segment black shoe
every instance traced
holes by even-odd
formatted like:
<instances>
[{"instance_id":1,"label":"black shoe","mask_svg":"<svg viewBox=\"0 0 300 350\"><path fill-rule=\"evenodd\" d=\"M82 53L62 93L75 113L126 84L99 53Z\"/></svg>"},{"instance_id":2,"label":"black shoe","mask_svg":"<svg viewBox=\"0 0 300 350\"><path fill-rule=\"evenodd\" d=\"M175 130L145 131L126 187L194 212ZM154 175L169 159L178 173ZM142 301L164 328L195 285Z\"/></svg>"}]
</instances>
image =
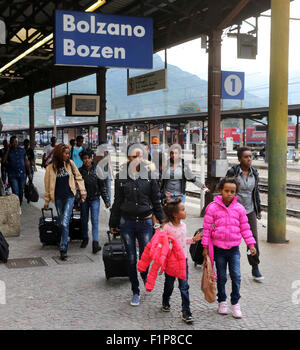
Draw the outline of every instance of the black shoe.
<instances>
[{"instance_id":1,"label":"black shoe","mask_svg":"<svg viewBox=\"0 0 300 350\"><path fill-rule=\"evenodd\" d=\"M162 304L162 308L160 309L164 312L170 312L170 305L168 301L163 301Z\"/></svg>"},{"instance_id":2,"label":"black shoe","mask_svg":"<svg viewBox=\"0 0 300 350\"><path fill-rule=\"evenodd\" d=\"M83 238L80 248L86 248L87 244L88 246L89 239L90 238Z\"/></svg>"},{"instance_id":3,"label":"black shoe","mask_svg":"<svg viewBox=\"0 0 300 350\"><path fill-rule=\"evenodd\" d=\"M92 250L93 254L95 254L101 250L101 245L100 247L98 241L93 241L92 246Z\"/></svg>"},{"instance_id":4,"label":"black shoe","mask_svg":"<svg viewBox=\"0 0 300 350\"><path fill-rule=\"evenodd\" d=\"M192 316L191 312L184 310L182 312L182 320L186 323L188 324L193 322L194 320L193 316Z\"/></svg>"},{"instance_id":5,"label":"black shoe","mask_svg":"<svg viewBox=\"0 0 300 350\"><path fill-rule=\"evenodd\" d=\"M67 251L60 251L60 258L63 262L64 261L67 259Z\"/></svg>"}]
</instances>

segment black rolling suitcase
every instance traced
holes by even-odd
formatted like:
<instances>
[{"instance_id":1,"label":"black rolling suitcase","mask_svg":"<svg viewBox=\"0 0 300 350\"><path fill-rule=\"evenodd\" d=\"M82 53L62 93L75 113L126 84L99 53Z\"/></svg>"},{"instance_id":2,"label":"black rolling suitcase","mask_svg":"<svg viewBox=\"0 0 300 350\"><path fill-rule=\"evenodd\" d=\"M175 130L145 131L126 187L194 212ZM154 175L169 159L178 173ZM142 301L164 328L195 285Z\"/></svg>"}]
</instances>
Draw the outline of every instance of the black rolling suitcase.
<instances>
[{"instance_id":1,"label":"black rolling suitcase","mask_svg":"<svg viewBox=\"0 0 300 350\"><path fill-rule=\"evenodd\" d=\"M189 249L191 257L194 262L194 266L196 267L198 265L202 265L204 260L203 253L203 246L200 240L195 243L190 245L190 249ZM195 232L194 237L198 232L202 233L203 229L202 227Z\"/></svg>"},{"instance_id":2,"label":"black rolling suitcase","mask_svg":"<svg viewBox=\"0 0 300 350\"><path fill-rule=\"evenodd\" d=\"M69 224L69 234L70 240L83 240L83 234L81 220L81 212L73 209L71 217Z\"/></svg>"},{"instance_id":3,"label":"black rolling suitcase","mask_svg":"<svg viewBox=\"0 0 300 350\"><path fill-rule=\"evenodd\" d=\"M111 237L112 233L108 230L108 242L104 244L103 251L103 258L106 278L107 280L112 277L124 277L128 276L127 264L126 257L126 253L124 244L120 236L116 237L114 234L112 239Z\"/></svg>"},{"instance_id":4,"label":"black rolling suitcase","mask_svg":"<svg viewBox=\"0 0 300 350\"><path fill-rule=\"evenodd\" d=\"M61 232L59 224L58 217L54 217L53 214L53 210L54 209L50 208L47 210L43 208L42 211L42 216L40 217L39 224L39 232L40 240L43 245L59 245L61 240ZM45 217L44 212L47 211L51 211L51 217Z\"/></svg>"}]
</instances>

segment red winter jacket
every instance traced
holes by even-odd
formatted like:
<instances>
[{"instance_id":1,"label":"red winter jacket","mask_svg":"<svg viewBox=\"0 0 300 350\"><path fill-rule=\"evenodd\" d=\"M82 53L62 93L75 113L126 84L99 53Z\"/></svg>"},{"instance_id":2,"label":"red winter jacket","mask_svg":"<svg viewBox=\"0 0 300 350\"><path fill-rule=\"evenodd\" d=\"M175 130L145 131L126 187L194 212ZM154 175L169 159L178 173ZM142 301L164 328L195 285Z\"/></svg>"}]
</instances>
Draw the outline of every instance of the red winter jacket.
<instances>
[{"instance_id":1,"label":"red winter jacket","mask_svg":"<svg viewBox=\"0 0 300 350\"><path fill-rule=\"evenodd\" d=\"M186 259L182 248L175 238L165 233L164 231L156 230L155 234L145 248L140 260L137 265L138 271L143 272L147 270L147 269L153 260L153 262L147 277L147 281L145 285L146 291L153 291L159 268L161 273L164 272L169 275L186 281Z\"/></svg>"}]
</instances>

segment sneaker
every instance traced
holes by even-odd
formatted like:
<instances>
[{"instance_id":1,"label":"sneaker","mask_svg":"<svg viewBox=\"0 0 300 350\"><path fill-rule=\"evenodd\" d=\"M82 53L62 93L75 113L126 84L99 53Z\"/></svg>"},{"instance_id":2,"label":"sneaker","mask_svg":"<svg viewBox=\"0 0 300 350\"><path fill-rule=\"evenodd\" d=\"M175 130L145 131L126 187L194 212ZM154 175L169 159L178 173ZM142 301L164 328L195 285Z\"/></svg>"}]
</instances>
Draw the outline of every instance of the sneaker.
<instances>
[{"instance_id":1,"label":"sneaker","mask_svg":"<svg viewBox=\"0 0 300 350\"><path fill-rule=\"evenodd\" d=\"M224 302L220 302L218 308L218 313L222 315L226 315L228 314L228 310L227 303L225 300Z\"/></svg>"},{"instance_id":2,"label":"sneaker","mask_svg":"<svg viewBox=\"0 0 300 350\"><path fill-rule=\"evenodd\" d=\"M182 320L186 323L188 324L193 322L194 320L193 316L192 316L191 312L184 310L182 312Z\"/></svg>"},{"instance_id":3,"label":"sneaker","mask_svg":"<svg viewBox=\"0 0 300 350\"><path fill-rule=\"evenodd\" d=\"M169 302L165 301L162 302L162 306L161 310L164 312L170 312L170 306Z\"/></svg>"},{"instance_id":4,"label":"sneaker","mask_svg":"<svg viewBox=\"0 0 300 350\"><path fill-rule=\"evenodd\" d=\"M233 316L235 318L242 318L242 312L241 312L239 303L238 303L234 305L231 305Z\"/></svg>"},{"instance_id":5,"label":"sneaker","mask_svg":"<svg viewBox=\"0 0 300 350\"><path fill-rule=\"evenodd\" d=\"M140 303L140 296L138 294L134 294L131 301L131 305L134 306L138 306Z\"/></svg>"},{"instance_id":6,"label":"sneaker","mask_svg":"<svg viewBox=\"0 0 300 350\"><path fill-rule=\"evenodd\" d=\"M260 282L263 280L264 280L264 278L261 274L258 268L259 267L253 267L252 270L252 275L254 280Z\"/></svg>"}]
</instances>

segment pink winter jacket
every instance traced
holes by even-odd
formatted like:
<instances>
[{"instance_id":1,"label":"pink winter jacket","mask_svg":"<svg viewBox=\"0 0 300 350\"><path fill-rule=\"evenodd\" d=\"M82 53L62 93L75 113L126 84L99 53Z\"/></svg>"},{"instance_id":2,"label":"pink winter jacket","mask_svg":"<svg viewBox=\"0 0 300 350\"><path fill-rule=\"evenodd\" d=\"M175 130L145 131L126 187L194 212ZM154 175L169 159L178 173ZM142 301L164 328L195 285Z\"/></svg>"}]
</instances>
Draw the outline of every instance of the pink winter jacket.
<instances>
[{"instance_id":1,"label":"pink winter jacket","mask_svg":"<svg viewBox=\"0 0 300 350\"><path fill-rule=\"evenodd\" d=\"M252 234L248 221L244 207L239 203L237 202L238 198L237 195L228 207L222 202L222 196L216 196L213 202L208 205L205 212L203 227L203 234L202 243L204 247L209 247L209 240L211 239L212 245L224 249L228 249L240 245L242 236L247 246L254 245L256 242Z\"/></svg>"},{"instance_id":2,"label":"pink winter jacket","mask_svg":"<svg viewBox=\"0 0 300 350\"><path fill-rule=\"evenodd\" d=\"M165 231L156 230L155 234L147 245L137 265L138 271L142 272L146 271L152 261L152 264L147 277L147 281L145 287L147 291L153 291L159 268L161 273L164 272L171 276L186 280L186 259L182 248L175 238L170 236Z\"/></svg>"}]
</instances>

